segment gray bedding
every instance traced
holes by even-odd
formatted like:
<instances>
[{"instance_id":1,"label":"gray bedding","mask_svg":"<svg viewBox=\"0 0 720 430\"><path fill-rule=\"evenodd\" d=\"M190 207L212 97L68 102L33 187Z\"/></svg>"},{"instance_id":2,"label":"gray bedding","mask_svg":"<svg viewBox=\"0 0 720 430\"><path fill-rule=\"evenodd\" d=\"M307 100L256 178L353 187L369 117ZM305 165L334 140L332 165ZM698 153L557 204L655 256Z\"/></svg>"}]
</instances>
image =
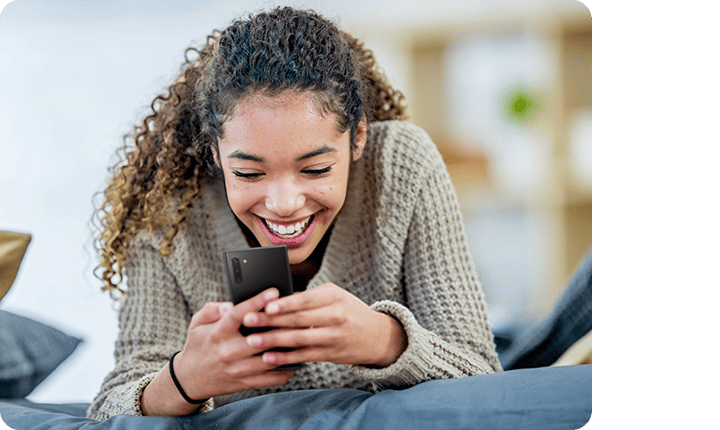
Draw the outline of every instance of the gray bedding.
<instances>
[{"instance_id":1,"label":"gray bedding","mask_svg":"<svg viewBox=\"0 0 720 430\"><path fill-rule=\"evenodd\" d=\"M417 430L436 429L580 429L591 417L591 381L592 365L522 369L458 379L429 381L405 390L387 390L375 394L354 390L313 390L281 393L248 399L221 407L205 414L186 417L156 417L116 416L101 422L81 416L90 404L46 405L20 400L0 400L0 418L12 429L92 430L107 429L152 430L187 428L226 430L235 429L409 429Z\"/></svg>"}]
</instances>

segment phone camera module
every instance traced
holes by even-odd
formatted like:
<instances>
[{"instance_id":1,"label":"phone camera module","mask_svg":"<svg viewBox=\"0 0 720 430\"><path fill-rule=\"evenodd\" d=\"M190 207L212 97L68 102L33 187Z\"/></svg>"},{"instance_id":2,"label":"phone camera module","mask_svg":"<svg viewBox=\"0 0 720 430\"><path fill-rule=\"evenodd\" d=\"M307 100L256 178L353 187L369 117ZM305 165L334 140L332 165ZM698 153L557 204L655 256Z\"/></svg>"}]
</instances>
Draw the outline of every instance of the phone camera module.
<instances>
[{"instance_id":1,"label":"phone camera module","mask_svg":"<svg viewBox=\"0 0 720 430\"><path fill-rule=\"evenodd\" d=\"M242 274L240 262L238 258L232 258L231 262L232 266L233 274L235 282L238 283L242 281Z\"/></svg>"}]
</instances>

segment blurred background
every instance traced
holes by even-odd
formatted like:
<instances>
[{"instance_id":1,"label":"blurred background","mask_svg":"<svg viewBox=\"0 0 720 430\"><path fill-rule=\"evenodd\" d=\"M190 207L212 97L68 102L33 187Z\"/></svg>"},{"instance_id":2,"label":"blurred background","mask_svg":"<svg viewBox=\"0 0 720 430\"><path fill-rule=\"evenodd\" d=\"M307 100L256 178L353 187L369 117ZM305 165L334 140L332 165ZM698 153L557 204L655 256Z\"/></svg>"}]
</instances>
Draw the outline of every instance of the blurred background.
<instances>
[{"instance_id":1,"label":"blurred background","mask_svg":"<svg viewBox=\"0 0 720 430\"><path fill-rule=\"evenodd\" d=\"M90 402L114 363L112 355L118 325L113 304L91 272L97 263L90 229L94 195L105 186L123 136L149 111L149 102L175 78L187 46L200 46L212 29L225 27L232 18L283 4L313 9L334 20L373 50L393 85L406 95L412 121L425 128L440 148L459 196L470 247L483 285L493 327L512 333L542 318L549 311L573 269L592 245L591 78L592 28L590 12L582 3L572 0L481 0L444 2L415 0L315 1L92 1L18 0L7 5L0 16L0 229L31 233L33 238L13 287L0 303L2 309L33 318L85 339L69 360L28 397L37 402Z\"/></svg>"}]
</instances>

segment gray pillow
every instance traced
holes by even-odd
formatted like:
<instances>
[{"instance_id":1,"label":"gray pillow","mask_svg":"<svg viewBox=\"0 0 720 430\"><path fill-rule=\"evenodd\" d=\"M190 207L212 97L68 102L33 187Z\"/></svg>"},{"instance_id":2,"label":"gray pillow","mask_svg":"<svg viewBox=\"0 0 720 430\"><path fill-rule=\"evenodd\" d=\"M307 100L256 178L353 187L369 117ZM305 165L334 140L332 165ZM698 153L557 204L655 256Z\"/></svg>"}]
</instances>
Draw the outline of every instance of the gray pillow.
<instances>
[{"instance_id":1,"label":"gray pillow","mask_svg":"<svg viewBox=\"0 0 720 430\"><path fill-rule=\"evenodd\" d=\"M37 321L8 312L0 310L0 398L23 398L29 394L69 356L73 353L81 340Z\"/></svg>"}]
</instances>

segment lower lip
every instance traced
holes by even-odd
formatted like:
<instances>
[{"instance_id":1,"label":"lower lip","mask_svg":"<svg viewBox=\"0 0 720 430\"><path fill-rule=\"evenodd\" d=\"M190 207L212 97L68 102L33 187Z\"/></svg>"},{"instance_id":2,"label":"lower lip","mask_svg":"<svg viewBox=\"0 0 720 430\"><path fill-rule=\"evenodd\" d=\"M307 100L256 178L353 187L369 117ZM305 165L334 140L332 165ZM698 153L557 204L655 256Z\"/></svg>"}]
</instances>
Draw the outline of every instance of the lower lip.
<instances>
[{"instance_id":1,"label":"lower lip","mask_svg":"<svg viewBox=\"0 0 720 430\"><path fill-rule=\"evenodd\" d=\"M309 236L314 228L318 217L316 213L312 221L303 232L299 236L291 238L285 238L275 235L266 225L263 219L257 216L257 220L267 239L274 245L285 245L288 247L296 247L301 245Z\"/></svg>"}]
</instances>

